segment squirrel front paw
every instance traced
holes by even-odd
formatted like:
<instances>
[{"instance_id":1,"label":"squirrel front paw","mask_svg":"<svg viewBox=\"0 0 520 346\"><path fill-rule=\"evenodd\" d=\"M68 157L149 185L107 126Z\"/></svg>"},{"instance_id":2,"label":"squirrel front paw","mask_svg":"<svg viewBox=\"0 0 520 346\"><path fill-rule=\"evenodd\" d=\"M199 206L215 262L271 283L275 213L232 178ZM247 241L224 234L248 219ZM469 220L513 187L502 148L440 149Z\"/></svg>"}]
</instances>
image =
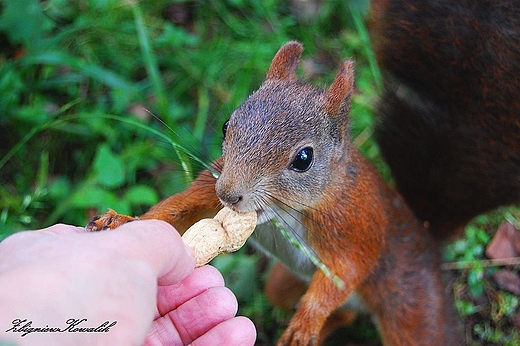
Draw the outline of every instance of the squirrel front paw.
<instances>
[{"instance_id":1,"label":"squirrel front paw","mask_svg":"<svg viewBox=\"0 0 520 346\"><path fill-rule=\"evenodd\" d=\"M140 218L119 214L110 208L108 211L100 215L94 216L85 227L85 230L91 232L110 230L114 229L124 224L133 221L138 220Z\"/></svg>"},{"instance_id":2,"label":"squirrel front paw","mask_svg":"<svg viewBox=\"0 0 520 346\"><path fill-rule=\"evenodd\" d=\"M319 340L318 336L302 326L295 327L295 323L291 322L278 341L276 346L315 346L319 344Z\"/></svg>"}]
</instances>

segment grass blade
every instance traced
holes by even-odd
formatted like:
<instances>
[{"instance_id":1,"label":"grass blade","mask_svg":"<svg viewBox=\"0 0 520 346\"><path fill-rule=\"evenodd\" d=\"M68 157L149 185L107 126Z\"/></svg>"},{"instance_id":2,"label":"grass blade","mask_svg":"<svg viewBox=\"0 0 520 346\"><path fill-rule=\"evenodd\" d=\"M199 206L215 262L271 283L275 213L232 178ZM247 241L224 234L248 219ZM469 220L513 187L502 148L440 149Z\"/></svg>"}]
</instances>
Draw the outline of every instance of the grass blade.
<instances>
[{"instance_id":1,"label":"grass blade","mask_svg":"<svg viewBox=\"0 0 520 346\"><path fill-rule=\"evenodd\" d=\"M137 2L131 2L131 7L137 32L139 44L141 51L144 64L157 100L157 105L159 113L165 117L168 126L173 126L170 120L169 108L165 90L159 71L156 56L152 48L145 25L142 12Z\"/></svg>"},{"instance_id":2,"label":"grass blade","mask_svg":"<svg viewBox=\"0 0 520 346\"><path fill-rule=\"evenodd\" d=\"M277 221L273 220L275 227L288 241L304 253L306 257L310 259L315 266L324 273L326 277L333 281L337 288L341 290L345 290L345 284L342 279L330 271L330 270L320 259L316 257L311 249L305 244L296 239L291 233L286 231Z\"/></svg>"}]
</instances>

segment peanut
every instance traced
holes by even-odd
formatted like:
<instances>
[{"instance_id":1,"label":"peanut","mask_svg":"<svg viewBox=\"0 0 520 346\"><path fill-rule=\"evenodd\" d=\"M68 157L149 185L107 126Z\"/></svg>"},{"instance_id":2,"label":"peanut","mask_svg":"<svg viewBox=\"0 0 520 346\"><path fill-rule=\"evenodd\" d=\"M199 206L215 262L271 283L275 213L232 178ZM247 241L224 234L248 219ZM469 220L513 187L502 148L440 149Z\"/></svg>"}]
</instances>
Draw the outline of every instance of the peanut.
<instances>
[{"instance_id":1,"label":"peanut","mask_svg":"<svg viewBox=\"0 0 520 346\"><path fill-rule=\"evenodd\" d=\"M183 234L182 238L190 247L193 251L195 255L198 267L206 264L219 254L233 252L241 248L252 233L256 227L257 217L257 212L239 213L225 207L212 219L204 219L199 221L193 225Z\"/></svg>"}]
</instances>

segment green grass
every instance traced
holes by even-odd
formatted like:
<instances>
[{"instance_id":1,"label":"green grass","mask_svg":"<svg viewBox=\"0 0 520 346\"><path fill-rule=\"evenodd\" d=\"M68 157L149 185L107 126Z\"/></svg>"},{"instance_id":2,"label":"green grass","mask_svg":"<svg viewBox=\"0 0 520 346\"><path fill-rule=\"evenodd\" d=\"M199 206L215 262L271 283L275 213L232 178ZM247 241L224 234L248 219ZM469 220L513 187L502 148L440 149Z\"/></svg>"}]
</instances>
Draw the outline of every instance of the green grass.
<instances>
[{"instance_id":1,"label":"green grass","mask_svg":"<svg viewBox=\"0 0 520 346\"><path fill-rule=\"evenodd\" d=\"M350 57L356 61L356 93L353 100L352 127L355 143L378 168L386 180L390 177L372 137L373 110L381 80L363 21L367 9L365 0L347 2L333 1L324 3L318 12L311 15L295 11L289 2L270 0L261 2L244 0L177 2L162 0L147 2L92 0L79 2L70 0L4 0L0 6L0 125L2 132L0 151L0 239L16 231L40 228L58 222L84 225L90 215L111 207L121 213L140 214L161 199L183 189L198 171L220 155L221 127L230 114L262 81L274 53L285 42L295 39L306 45L300 76L315 85L326 86L330 83L341 60ZM244 249L236 255L219 258L214 263L225 273L227 282L240 300L241 312L253 318L258 328L260 344L272 344L290 317L271 307L261 293L265 272L265 259ZM474 334L482 339L503 336L494 324L480 323ZM484 276L477 273L477 281L460 281L474 293L486 292ZM504 296L502 300L510 308L515 305L512 298ZM461 280L470 275L461 272Z\"/></svg>"}]
</instances>

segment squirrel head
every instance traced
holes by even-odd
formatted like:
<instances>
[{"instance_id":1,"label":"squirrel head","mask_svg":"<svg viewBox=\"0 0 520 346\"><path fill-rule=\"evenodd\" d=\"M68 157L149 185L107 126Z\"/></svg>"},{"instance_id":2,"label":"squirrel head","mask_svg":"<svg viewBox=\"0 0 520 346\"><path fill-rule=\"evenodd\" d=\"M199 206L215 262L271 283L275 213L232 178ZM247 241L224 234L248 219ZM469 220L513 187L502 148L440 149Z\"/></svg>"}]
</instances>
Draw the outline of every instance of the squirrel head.
<instances>
[{"instance_id":1,"label":"squirrel head","mask_svg":"<svg viewBox=\"0 0 520 346\"><path fill-rule=\"evenodd\" d=\"M352 61L346 61L342 63L334 81L327 91L299 81L295 75L303 49L300 43L292 41L282 46L273 59L265 80L257 91L252 94L244 103L231 114L230 118L224 125L223 159L224 165L216 184L216 193L223 204L240 212L255 211L264 211L274 205L284 209L288 208L300 210L313 206L323 199L323 192L333 176L347 167L349 158L349 111L354 79Z\"/></svg>"}]
</instances>

